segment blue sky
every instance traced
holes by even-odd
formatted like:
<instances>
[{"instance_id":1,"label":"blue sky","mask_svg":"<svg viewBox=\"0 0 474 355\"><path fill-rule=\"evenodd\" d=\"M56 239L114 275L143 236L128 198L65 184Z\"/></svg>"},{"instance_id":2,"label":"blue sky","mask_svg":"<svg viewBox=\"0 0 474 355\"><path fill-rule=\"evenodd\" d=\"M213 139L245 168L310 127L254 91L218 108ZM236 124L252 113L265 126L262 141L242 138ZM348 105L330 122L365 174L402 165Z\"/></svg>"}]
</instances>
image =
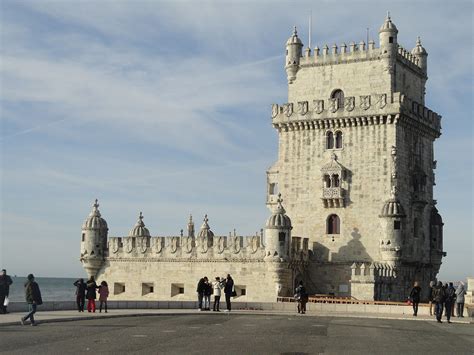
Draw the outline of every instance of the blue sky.
<instances>
[{"instance_id":1,"label":"blue sky","mask_svg":"<svg viewBox=\"0 0 474 355\"><path fill-rule=\"evenodd\" d=\"M472 36L472 1L361 1L357 2L233 1L168 2L150 1L14 1L1 0L1 132L0 265L13 274L23 275L33 271L42 276L75 276L84 273L79 261L80 228L95 198L99 198L101 212L108 222L111 236L125 235L133 226L140 210L144 213L146 225L153 235L176 235L186 224L189 213L194 215L198 228L205 212L215 233L226 234L234 228L243 235L253 234L262 227L268 214L265 204L265 171L277 158L277 136L270 119L271 103L285 103L287 95L286 75L283 67L285 43L294 25L299 26L302 39L306 44L308 13L313 12L313 46L336 43L365 40L366 27L378 44L377 32L388 9L399 30L399 43L407 49L413 48L418 34L428 52L429 79L427 85L427 106L442 115L442 135L435 145L437 161L435 197L445 222L445 250L449 253L442 266L441 279L459 279L474 275L473 254L473 213Z\"/></svg>"}]
</instances>

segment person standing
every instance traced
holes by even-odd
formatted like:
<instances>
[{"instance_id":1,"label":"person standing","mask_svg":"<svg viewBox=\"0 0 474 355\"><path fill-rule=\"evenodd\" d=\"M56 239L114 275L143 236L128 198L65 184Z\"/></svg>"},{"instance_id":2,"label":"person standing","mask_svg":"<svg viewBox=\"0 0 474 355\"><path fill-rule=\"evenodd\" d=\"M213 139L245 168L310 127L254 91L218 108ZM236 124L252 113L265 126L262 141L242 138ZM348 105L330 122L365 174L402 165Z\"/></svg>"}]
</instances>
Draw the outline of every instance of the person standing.
<instances>
[{"instance_id":1,"label":"person standing","mask_svg":"<svg viewBox=\"0 0 474 355\"><path fill-rule=\"evenodd\" d=\"M456 295L454 287L452 282L450 282L448 287L446 288L445 303L445 313L447 320L448 323L451 323L450 319L452 315L452 309L455 301Z\"/></svg>"},{"instance_id":2,"label":"person standing","mask_svg":"<svg viewBox=\"0 0 474 355\"><path fill-rule=\"evenodd\" d=\"M201 311L202 311L202 306L204 294L205 286L205 278L201 278L198 283L197 285L197 289L196 291L198 295L198 310Z\"/></svg>"},{"instance_id":3,"label":"person standing","mask_svg":"<svg viewBox=\"0 0 474 355\"><path fill-rule=\"evenodd\" d=\"M100 304L99 311L101 314L102 310L103 305L105 309L105 313L107 313L107 301L109 293L108 285L106 281L102 281L99 287L99 300Z\"/></svg>"},{"instance_id":4,"label":"person standing","mask_svg":"<svg viewBox=\"0 0 474 355\"><path fill-rule=\"evenodd\" d=\"M76 286L76 301L78 309L78 312L84 312L85 300L85 298L87 286L83 278L79 278L81 279L75 281L73 285Z\"/></svg>"},{"instance_id":5,"label":"person standing","mask_svg":"<svg viewBox=\"0 0 474 355\"><path fill-rule=\"evenodd\" d=\"M428 301L429 299L429 308L430 316L433 316L433 303L434 305L433 298L433 287L435 286L435 282L434 281L430 281L429 288Z\"/></svg>"},{"instance_id":6,"label":"person standing","mask_svg":"<svg viewBox=\"0 0 474 355\"><path fill-rule=\"evenodd\" d=\"M87 308L88 312L93 312L94 314L96 310L96 306L95 301L97 297L96 290L98 287L95 281L95 280L94 276L90 276L92 277L87 281L87 288L86 297L88 300Z\"/></svg>"},{"instance_id":7,"label":"person standing","mask_svg":"<svg viewBox=\"0 0 474 355\"><path fill-rule=\"evenodd\" d=\"M213 283L213 290L214 296L213 311L215 311L220 312L219 308L220 304L220 300L222 288L223 287L220 277L216 277L214 282Z\"/></svg>"},{"instance_id":8,"label":"person standing","mask_svg":"<svg viewBox=\"0 0 474 355\"><path fill-rule=\"evenodd\" d=\"M231 297L235 295L234 292L234 282L230 274L228 274L225 280L224 292L225 296L227 309L224 311L229 312L231 311Z\"/></svg>"},{"instance_id":9,"label":"person standing","mask_svg":"<svg viewBox=\"0 0 474 355\"><path fill-rule=\"evenodd\" d=\"M5 269L2 269L0 275L0 314L6 314L8 313L6 304L5 303L8 298L9 294L9 290L10 286L13 282L11 278L7 273Z\"/></svg>"},{"instance_id":10,"label":"person standing","mask_svg":"<svg viewBox=\"0 0 474 355\"><path fill-rule=\"evenodd\" d=\"M35 281L34 274L29 274L27 277L28 280L25 284L25 297L29 307L29 313L24 317L20 319L21 324L24 325L26 320L30 319L31 325L36 326L37 324L34 319L34 315L37 310L37 306L42 304L42 299L40 290L39 286Z\"/></svg>"},{"instance_id":11,"label":"person standing","mask_svg":"<svg viewBox=\"0 0 474 355\"><path fill-rule=\"evenodd\" d=\"M298 313L305 314L306 310L306 305L308 301L308 295L302 281L300 281L296 289L295 290L295 298L298 304L297 308L298 312Z\"/></svg>"},{"instance_id":12,"label":"person standing","mask_svg":"<svg viewBox=\"0 0 474 355\"><path fill-rule=\"evenodd\" d=\"M464 282L460 282L460 283L456 290L456 305L457 317L464 317L463 315L465 298L466 291Z\"/></svg>"},{"instance_id":13,"label":"person standing","mask_svg":"<svg viewBox=\"0 0 474 355\"><path fill-rule=\"evenodd\" d=\"M445 292L441 281L439 281L433 288L433 301L435 304L435 311L437 322L442 323L441 319L443 311L443 304L445 297Z\"/></svg>"},{"instance_id":14,"label":"person standing","mask_svg":"<svg viewBox=\"0 0 474 355\"><path fill-rule=\"evenodd\" d=\"M410 299L412 303L414 314L413 312L413 316L417 316L419 302L420 302L421 289L418 282L415 282L413 287L410 293Z\"/></svg>"},{"instance_id":15,"label":"person standing","mask_svg":"<svg viewBox=\"0 0 474 355\"><path fill-rule=\"evenodd\" d=\"M207 277L205 277L204 290L204 308L206 311L210 311L210 299L212 292L212 286L209 281Z\"/></svg>"}]
</instances>

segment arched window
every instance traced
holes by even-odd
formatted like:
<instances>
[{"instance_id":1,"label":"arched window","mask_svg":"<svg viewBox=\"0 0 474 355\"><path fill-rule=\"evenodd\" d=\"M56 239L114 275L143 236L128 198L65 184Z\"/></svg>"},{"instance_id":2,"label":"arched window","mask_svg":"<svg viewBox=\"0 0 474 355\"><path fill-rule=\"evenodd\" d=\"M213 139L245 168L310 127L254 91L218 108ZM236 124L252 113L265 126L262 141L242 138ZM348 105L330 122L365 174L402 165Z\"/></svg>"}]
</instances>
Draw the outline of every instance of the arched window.
<instances>
[{"instance_id":1,"label":"arched window","mask_svg":"<svg viewBox=\"0 0 474 355\"><path fill-rule=\"evenodd\" d=\"M331 96L332 99L336 99L337 103L337 107L340 108L344 107L344 94L342 90L338 89L334 91L333 92Z\"/></svg>"},{"instance_id":2,"label":"arched window","mask_svg":"<svg viewBox=\"0 0 474 355\"><path fill-rule=\"evenodd\" d=\"M334 214L331 214L327 219L326 226L327 234L340 234L340 220L338 216Z\"/></svg>"},{"instance_id":3,"label":"arched window","mask_svg":"<svg viewBox=\"0 0 474 355\"><path fill-rule=\"evenodd\" d=\"M334 147L334 136L332 132L330 131L329 130L326 134L326 149L333 149Z\"/></svg>"},{"instance_id":4,"label":"arched window","mask_svg":"<svg viewBox=\"0 0 474 355\"><path fill-rule=\"evenodd\" d=\"M333 175L332 184L331 188L332 187L339 187L340 185L340 181L339 176L340 175L337 174Z\"/></svg>"},{"instance_id":5,"label":"arched window","mask_svg":"<svg viewBox=\"0 0 474 355\"><path fill-rule=\"evenodd\" d=\"M331 186L331 179L329 175L324 175L324 187L326 188L330 188Z\"/></svg>"},{"instance_id":6,"label":"arched window","mask_svg":"<svg viewBox=\"0 0 474 355\"><path fill-rule=\"evenodd\" d=\"M335 141L335 145L336 149L338 149L342 148L342 133L341 131L337 131L335 137L336 135Z\"/></svg>"}]
</instances>

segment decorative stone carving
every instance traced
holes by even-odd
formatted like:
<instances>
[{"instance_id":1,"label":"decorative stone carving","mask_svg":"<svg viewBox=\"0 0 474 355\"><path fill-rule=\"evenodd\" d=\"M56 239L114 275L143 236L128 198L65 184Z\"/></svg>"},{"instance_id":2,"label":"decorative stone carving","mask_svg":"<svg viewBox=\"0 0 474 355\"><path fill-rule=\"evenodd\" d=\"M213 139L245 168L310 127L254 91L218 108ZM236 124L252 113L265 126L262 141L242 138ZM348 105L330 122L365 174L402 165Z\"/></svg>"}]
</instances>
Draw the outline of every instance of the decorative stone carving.
<instances>
[{"instance_id":1,"label":"decorative stone carving","mask_svg":"<svg viewBox=\"0 0 474 355\"><path fill-rule=\"evenodd\" d=\"M329 101L329 110L333 113L334 113L339 109L338 104L338 99L336 98L330 98Z\"/></svg>"},{"instance_id":2,"label":"decorative stone carving","mask_svg":"<svg viewBox=\"0 0 474 355\"><path fill-rule=\"evenodd\" d=\"M364 96L360 96L360 107L365 110L366 110L371 107L370 97L371 99L370 95L362 95Z\"/></svg>"},{"instance_id":3,"label":"decorative stone carving","mask_svg":"<svg viewBox=\"0 0 474 355\"><path fill-rule=\"evenodd\" d=\"M200 252L203 253L207 253L208 249L207 237L199 237Z\"/></svg>"},{"instance_id":4,"label":"decorative stone carving","mask_svg":"<svg viewBox=\"0 0 474 355\"><path fill-rule=\"evenodd\" d=\"M111 240L111 249L113 253L117 253L119 251L119 247L120 247L118 238L114 238L112 239Z\"/></svg>"},{"instance_id":5,"label":"decorative stone carving","mask_svg":"<svg viewBox=\"0 0 474 355\"><path fill-rule=\"evenodd\" d=\"M160 238L153 238L152 241L152 250L156 253L161 253L162 251L162 239Z\"/></svg>"},{"instance_id":6,"label":"decorative stone carving","mask_svg":"<svg viewBox=\"0 0 474 355\"><path fill-rule=\"evenodd\" d=\"M185 237L184 240L184 248L185 252L189 254L190 253L192 252L194 245L194 238L190 237Z\"/></svg>"},{"instance_id":7,"label":"decorative stone carving","mask_svg":"<svg viewBox=\"0 0 474 355\"><path fill-rule=\"evenodd\" d=\"M274 118L278 115L279 111L279 105L277 104L273 104L272 107L272 118Z\"/></svg>"},{"instance_id":8,"label":"decorative stone carving","mask_svg":"<svg viewBox=\"0 0 474 355\"><path fill-rule=\"evenodd\" d=\"M127 253L131 253L133 249L133 237L127 237L125 238L124 239L124 249Z\"/></svg>"},{"instance_id":9,"label":"decorative stone carving","mask_svg":"<svg viewBox=\"0 0 474 355\"><path fill-rule=\"evenodd\" d=\"M377 96L377 102L376 100L375 105L382 109L386 106L387 102L387 96L386 94L382 94Z\"/></svg>"},{"instance_id":10,"label":"decorative stone carving","mask_svg":"<svg viewBox=\"0 0 474 355\"><path fill-rule=\"evenodd\" d=\"M217 241L217 245L216 245L218 254L222 254L224 252L225 248L225 238L221 236L220 236Z\"/></svg>"},{"instance_id":11,"label":"decorative stone carving","mask_svg":"<svg viewBox=\"0 0 474 355\"><path fill-rule=\"evenodd\" d=\"M286 103L288 104L284 104L283 109L284 114L288 117L290 117L293 113L293 103Z\"/></svg>"},{"instance_id":12,"label":"decorative stone carving","mask_svg":"<svg viewBox=\"0 0 474 355\"><path fill-rule=\"evenodd\" d=\"M346 112L347 111L352 112L355 107L355 97L345 97L344 102Z\"/></svg>"},{"instance_id":13,"label":"decorative stone carving","mask_svg":"<svg viewBox=\"0 0 474 355\"><path fill-rule=\"evenodd\" d=\"M313 100L314 107L313 109L315 113L319 114L323 112L324 110L324 100Z\"/></svg>"},{"instance_id":14,"label":"decorative stone carving","mask_svg":"<svg viewBox=\"0 0 474 355\"><path fill-rule=\"evenodd\" d=\"M147 237L140 237L136 239L138 240L137 241L139 250L141 253L145 253L146 252L148 247L147 244Z\"/></svg>"},{"instance_id":15,"label":"decorative stone carving","mask_svg":"<svg viewBox=\"0 0 474 355\"><path fill-rule=\"evenodd\" d=\"M259 248L260 244L260 239L258 235L254 236L253 236L251 240L251 245L250 245L252 254L253 253L256 253Z\"/></svg>"},{"instance_id":16,"label":"decorative stone carving","mask_svg":"<svg viewBox=\"0 0 474 355\"><path fill-rule=\"evenodd\" d=\"M302 115L305 115L308 111L308 101L301 101L303 102L298 102L298 113Z\"/></svg>"},{"instance_id":17,"label":"decorative stone carving","mask_svg":"<svg viewBox=\"0 0 474 355\"><path fill-rule=\"evenodd\" d=\"M176 253L177 250L179 245L179 238L177 237L173 237L171 238L171 242L170 249L171 253Z\"/></svg>"},{"instance_id":18,"label":"decorative stone carving","mask_svg":"<svg viewBox=\"0 0 474 355\"><path fill-rule=\"evenodd\" d=\"M234 236L233 239L233 253L237 254L238 253L240 252L241 248L240 241L240 237L238 236Z\"/></svg>"}]
</instances>

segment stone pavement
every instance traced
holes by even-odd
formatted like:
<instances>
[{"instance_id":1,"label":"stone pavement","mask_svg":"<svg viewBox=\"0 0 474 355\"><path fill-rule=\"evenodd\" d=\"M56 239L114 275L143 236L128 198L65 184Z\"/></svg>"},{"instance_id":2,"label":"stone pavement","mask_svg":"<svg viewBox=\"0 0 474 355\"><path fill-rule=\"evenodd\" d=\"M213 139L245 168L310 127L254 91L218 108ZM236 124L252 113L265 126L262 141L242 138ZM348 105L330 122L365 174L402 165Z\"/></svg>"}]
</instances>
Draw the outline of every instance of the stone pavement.
<instances>
[{"instance_id":1,"label":"stone pavement","mask_svg":"<svg viewBox=\"0 0 474 355\"><path fill-rule=\"evenodd\" d=\"M40 323L62 322L95 319L104 319L122 317L134 317L147 316L170 315L212 314L217 312L207 311L200 312L194 309L112 309L107 313L87 313L89 312L80 313L72 310L60 311L46 311L42 312L40 306L38 311L35 315L35 320ZM358 312L322 312L308 311L305 316L337 317L354 318L379 319L402 320L425 321L429 321L436 322L434 317L420 315L417 318L410 315L392 314L373 314ZM295 311L284 311L280 310L276 311L266 310L235 310L230 314L253 315L292 315L296 313ZM0 326L14 325L18 325L20 319L26 312L21 313L15 312L4 315L0 315ZM458 318L454 317L450 319L454 323L470 324L474 322L472 317Z\"/></svg>"},{"instance_id":2,"label":"stone pavement","mask_svg":"<svg viewBox=\"0 0 474 355\"><path fill-rule=\"evenodd\" d=\"M80 354L84 353L107 354L291 354L409 354L413 353L442 354L471 354L474 347L474 326L467 324L449 324L424 321L313 316L302 316L295 314L267 314L260 312L215 313L211 312L179 312L167 311L155 316L106 318L95 315L93 320L78 320L73 322L45 323L36 327L15 325L0 327L0 354Z\"/></svg>"}]
</instances>

